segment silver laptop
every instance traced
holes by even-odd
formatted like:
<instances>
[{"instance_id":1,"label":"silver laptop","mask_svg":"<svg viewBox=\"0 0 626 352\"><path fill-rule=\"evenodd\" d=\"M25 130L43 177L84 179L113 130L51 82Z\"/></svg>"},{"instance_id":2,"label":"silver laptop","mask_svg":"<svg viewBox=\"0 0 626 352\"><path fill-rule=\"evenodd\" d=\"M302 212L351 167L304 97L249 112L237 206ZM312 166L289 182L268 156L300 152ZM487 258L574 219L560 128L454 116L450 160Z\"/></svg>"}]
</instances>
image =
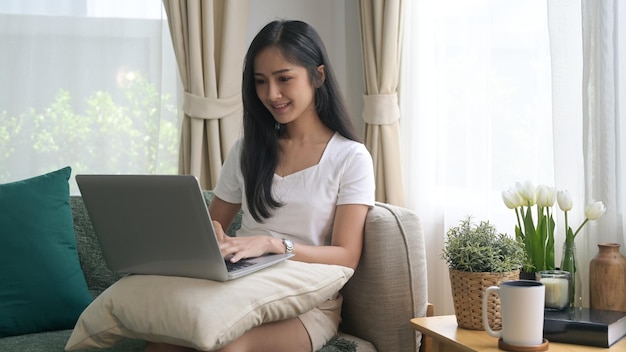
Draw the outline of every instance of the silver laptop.
<instances>
[{"instance_id":1,"label":"silver laptop","mask_svg":"<svg viewBox=\"0 0 626 352\"><path fill-rule=\"evenodd\" d=\"M225 261L221 254L218 242L200 186L196 178L188 175L85 175L76 175L76 180L108 266L112 271L120 273L180 276L222 281L238 278L288 259L293 254L276 254L247 259L233 266Z\"/></svg>"}]
</instances>

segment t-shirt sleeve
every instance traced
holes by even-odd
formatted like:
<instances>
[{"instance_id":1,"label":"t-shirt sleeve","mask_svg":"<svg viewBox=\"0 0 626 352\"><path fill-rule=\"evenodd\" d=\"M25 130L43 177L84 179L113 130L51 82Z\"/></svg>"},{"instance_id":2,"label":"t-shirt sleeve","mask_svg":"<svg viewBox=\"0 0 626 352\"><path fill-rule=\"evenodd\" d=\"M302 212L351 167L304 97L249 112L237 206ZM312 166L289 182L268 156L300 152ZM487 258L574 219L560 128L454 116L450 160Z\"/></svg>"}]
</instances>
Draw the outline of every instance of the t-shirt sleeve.
<instances>
[{"instance_id":1,"label":"t-shirt sleeve","mask_svg":"<svg viewBox=\"0 0 626 352\"><path fill-rule=\"evenodd\" d=\"M375 184L373 162L370 154L365 146L359 143L356 146L354 151L351 156L346 162L341 182L337 201L337 205L348 204L364 204L372 207L375 203Z\"/></svg>"},{"instance_id":2,"label":"t-shirt sleeve","mask_svg":"<svg viewBox=\"0 0 626 352\"><path fill-rule=\"evenodd\" d=\"M214 193L218 197L223 200L230 203L238 204L242 204L242 196L243 192L242 187L242 177L240 165L241 144L243 140L239 139L233 146L229 152L220 172L220 174Z\"/></svg>"}]
</instances>

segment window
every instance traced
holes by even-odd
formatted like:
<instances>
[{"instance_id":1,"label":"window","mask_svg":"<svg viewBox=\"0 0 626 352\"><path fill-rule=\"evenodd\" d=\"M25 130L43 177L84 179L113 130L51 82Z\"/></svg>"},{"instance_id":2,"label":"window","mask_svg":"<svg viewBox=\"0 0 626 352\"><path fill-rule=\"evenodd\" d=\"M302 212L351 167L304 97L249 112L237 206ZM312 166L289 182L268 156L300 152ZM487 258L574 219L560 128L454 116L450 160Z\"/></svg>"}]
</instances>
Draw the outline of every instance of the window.
<instances>
[{"instance_id":1,"label":"window","mask_svg":"<svg viewBox=\"0 0 626 352\"><path fill-rule=\"evenodd\" d=\"M55 2L53 6L46 0L13 0L0 3L0 50L5 54L0 57L0 183L36 175L69 165L75 173L176 173L178 163L179 119L176 107L178 82L175 60L166 19L160 0L113 1L105 0L77 1L71 0ZM76 194L76 187L72 180L72 189Z\"/></svg>"}]
</instances>

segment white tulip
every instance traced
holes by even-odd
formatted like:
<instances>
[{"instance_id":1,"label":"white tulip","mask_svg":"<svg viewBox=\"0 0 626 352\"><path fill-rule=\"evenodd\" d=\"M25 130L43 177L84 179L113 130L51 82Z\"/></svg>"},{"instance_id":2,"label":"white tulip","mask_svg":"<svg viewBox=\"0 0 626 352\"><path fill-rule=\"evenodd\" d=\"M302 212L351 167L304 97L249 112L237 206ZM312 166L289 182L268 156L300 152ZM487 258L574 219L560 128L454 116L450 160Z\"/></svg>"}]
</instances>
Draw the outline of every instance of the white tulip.
<instances>
[{"instance_id":1,"label":"white tulip","mask_svg":"<svg viewBox=\"0 0 626 352\"><path fill-rule=\"evenodd\" d=\"M524 203L521 197L514 187L512 187L507 190L502 192L502 198L504 202L505 205L510 209L514 209L524 204Z\"/></svg>"},{"instance_id":2,"label":"white tulip","mask_svg":"<svg viewBox=\"0 0 626 352\"><path fill-rule=\"evenodd\" d=\"M597 201L588 205L585 210L585 215L586 219L592 220L596 220L600 218L604 213L606 211L606 207L604 205L601 201Z\"/></svg>"},{"instance_id":3,"label":"white tulip","mask_svg":"<svg viewBox=\"0 0 626 352\"><path fill-rule=\"evenodd\" d=\"M524 183L516 182L516 189L519 194L522 198L525 206L533 206L536 202L536 198L535 187L532 182L528 180Z\"/></svg>"},{"instance_id":4,"label":"white tulip","mask_svg":"<svg viewBox=\"0 0 626 352\"><path fill-rule=\"evenodd\" d=\"M573 201L570 194L568 190L559 190L557 193L557 201L559 206L562 211L570 211L573 207Z\"/></svg>"},{"instance_id":5,"label":"white tulip","mask_svg":"<svg viewBox=\"0 0 626 352\"><path fill-rule=\"evenodd\" d=\"M539 185L536 189L536 202L538 206L545 207L551 207L554 205L556 198L556 188L545 185Z\"/></svg>"}]
</instances>

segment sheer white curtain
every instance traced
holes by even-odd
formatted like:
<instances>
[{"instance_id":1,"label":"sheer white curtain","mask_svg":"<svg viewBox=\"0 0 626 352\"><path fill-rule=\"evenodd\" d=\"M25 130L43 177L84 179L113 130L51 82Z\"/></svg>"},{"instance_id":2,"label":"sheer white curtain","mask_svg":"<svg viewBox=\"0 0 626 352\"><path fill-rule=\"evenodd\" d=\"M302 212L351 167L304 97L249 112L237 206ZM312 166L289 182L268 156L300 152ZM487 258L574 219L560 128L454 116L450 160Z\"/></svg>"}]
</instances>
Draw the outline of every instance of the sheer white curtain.
<instances>
[{"instance_id":1,"label":"sheer white curtain","mask_svg":"<svg viewBox=\"0 0 626 352\"><path fill-rule=\"evenodd\" d=\"M53 7L47 0L8 0L0 2L0 121L0 182L9 182L51 171L69 165L75 173L178 173L179 121L176 107L178 80L174 55L161 0L56 0ZM78 193L72 177L71 184L72 193Z\"/></svg>"},{"instance_id":2,"label":"sheer white curtain","mask_svg":"<svg viewBox=\"0 0 626 352\"><path fill-rule=\"evenodd\" d=\"M410 2L401 90L403 164L407 205L421 216L427 237L429 273L429 301L435 303L435 314L453 314L448 270L440 255L447 230L466 215L494 223L500 232L514 234L515 214L502 203L501 192L519 181L531 180L535 184L546 184L571 191L575 203L569 219L576 227L584 217L584 205L595 199L614 203L615 217L620 219L619 232L614 225L595 233L612 215L585 227L586 233L578 238L579 260L583 269L583 294L586 301L588 263L598 250L594 248L599 240L624 243L619 205L624 201L619 177L624 164L618 150L623 130L623 114L615 119L615 130L589 135L584 121L583 96L595 90L588 86L583 94L583 50L582 25L585 14L580 1L506 0L448 0L440 1L418 0ZM564 235L562 214L557 213L556 258L559 263ZM606 153L617 153L615 170L609 171L597 161L606 157ZM598 177L616 187L590 190L592 181L598 183ZM598 143L610 131L616 140L608 144ZM604 9L609 2L617 9L618 2L612 0L598 6ZM619 103L603 108L618 111ZM616 25L618 12L610 12ZM599 102L584 100L588 107ZM623 98L625 89L616 90ZM594 144L583 145L585 138ZM590 4L584 11L592 12ZM604 125L595 124L596 131ZM625 64L616 59L617 66ZM612 73L617 78L617 68Z\"/></svg>"},{"instance_id":3,"label":"sheer white curtain","mask_svg":"<svg viewBox=\"0 0 626 352\"><path fill-rule=\"evenodd\" d=\"M582 0L582 36L583 50L582 91L583 107L582 112L585 197L586 201L601 200L607 205L607 211L601 220L593 223L586 231L586 235L577 245L583 247L584 251L581 256L584 260L583 278L588 277L588 260L598 252L597 242L614 242L620 244L622 254L626 253L625 242L623 209L626 196L623 180L626 157L624 155L626 112L623 107L626 102L626 19L626 2L615 0ZM584 290L583 298L589 299Z\"/></svg>"}]
</instances>

